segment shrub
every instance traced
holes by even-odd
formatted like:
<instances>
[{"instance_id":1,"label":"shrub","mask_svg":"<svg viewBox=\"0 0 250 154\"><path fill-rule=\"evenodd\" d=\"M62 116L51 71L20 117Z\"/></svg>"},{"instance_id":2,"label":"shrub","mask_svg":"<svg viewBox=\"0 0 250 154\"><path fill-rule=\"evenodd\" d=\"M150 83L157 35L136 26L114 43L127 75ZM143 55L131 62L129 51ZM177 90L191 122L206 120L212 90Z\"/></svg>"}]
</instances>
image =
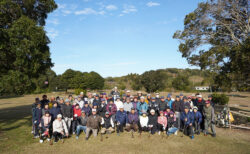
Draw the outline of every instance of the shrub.
<instances>
[{"instance_id":1,"label":"shrub","mask_svg":"<svg viewBox=\"0 0 250 154\"><path fill-rule=\"evenodd\" d=\"M84 95L86 95L86 90L85 90L78 88L79 89L75 89L75 94L78 95L81 93L79 92L84 92Z\"/></svg>"},{"instance_id":2,"label":"shrub","mask_svg":"<svg viewBox=\"0 0 250 154\"><path fill-rule=\"evenodd\" d=\"M229 100L229 97L224 94L218 94L214 93L213 95L212 93L212 100L215 104L224 105L228 104Z\"/></svg>"}]
</instances>

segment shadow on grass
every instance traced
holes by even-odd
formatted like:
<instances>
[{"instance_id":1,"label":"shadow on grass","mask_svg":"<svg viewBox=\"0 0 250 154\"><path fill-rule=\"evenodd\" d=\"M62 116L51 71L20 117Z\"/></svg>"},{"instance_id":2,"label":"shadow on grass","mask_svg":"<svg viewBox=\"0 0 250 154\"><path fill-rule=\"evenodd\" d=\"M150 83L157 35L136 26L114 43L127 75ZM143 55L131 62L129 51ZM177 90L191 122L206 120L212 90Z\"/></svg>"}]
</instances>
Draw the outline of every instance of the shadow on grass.
<instances>
[{"instance_id":1,"label":"shadow on grass","mask_svg":"<svg viewBox=\"0 0 250 154\"><path fill-rule=\"evenodd\" d=\"M31 119L31 105L24 105L22 106L12 107L8 108L0 109L0 131L9 131L13 129L16 129L25 125L26 126L30 126L30 128L32 124Z\"/></svg>"},{"instance_id":2,"label":"shadow on grass","mask_svg":"<svg viewBox=\"0 0 250 154\"><path fill-rule=\"evenodd\" d=\"M246 98L249 96L245 96L237 94L228 94L227 96L233 97Z\"/></svg>"},{"instance_id":3,"label":"shadow on grass","mask_svg":"<svg viewBox=\"0 0 250 154\"><path fill-rule=\"evenodd\" d=\"M22 95L15 95L11 96L0 96L0 99L4 99L13 98L19 98L24 96Z\"/></svg>"}]
</instances>

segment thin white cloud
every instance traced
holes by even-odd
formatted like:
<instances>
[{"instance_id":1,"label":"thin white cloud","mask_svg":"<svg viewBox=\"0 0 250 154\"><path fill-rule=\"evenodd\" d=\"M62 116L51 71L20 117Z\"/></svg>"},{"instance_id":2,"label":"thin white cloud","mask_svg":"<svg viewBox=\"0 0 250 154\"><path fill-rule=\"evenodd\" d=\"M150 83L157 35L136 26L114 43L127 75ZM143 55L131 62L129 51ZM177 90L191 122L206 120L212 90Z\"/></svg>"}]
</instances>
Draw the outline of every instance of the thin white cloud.
<instances>
[{"instance_id":1,"label":"thin white cloud","mask_svg":"<svg viewBox=\"0 0 250 154\"><path fill-rule=\"evenodd\" d=\"M59 34L59 32L53 28L49 28L47 31L47 34L49 38L55 39Z\"/></svg>"},{"instance_id":2,"label":"thin white cloud","mask_svg":"<svg viewBox=\"0 0 250 154\"><path fill-rule=\"evenodd\" d=\"M58 25L59 23L58 19L49 19L51 20L47 20L47 23L55 25Z\"/></svg>"},{"instance_id":3,"label":"thin white cloud","mask_svg":"<svg viewBox=\"0 0 250 154\"><path fill-rule=\"evenodd\" d=\"M62 13L66 15L73 13L69 10L62 10Z\"/></svg>"},{"instance_id":4,"label":"thin white cloud","mask_svg":"<svg viewBox=\"0 0 250 154\"><path fill-rule=\"evenodd\" d=\"M150 1L152 2L148 2L146 5L149 7L159 6L160 4L161 3L154 2Z\"/></svg>"},{"instance_id":5,"label":"thin white cloud","mask_svg":"<svg viewBox=\"0 0 250 154\"><path fill-rule=\"evenodd\" d=\"M105 13L105 11L95 11L94 9L90 8L86 8L84 9L79 11L75 11L75 15L92 15L90 14L99 15L104 15Z\"/></svg>"},{"instance_id":6,"label":"thin white cloud","mask_svg":"<svg viewBox=\"0 0 250 154\"><path fill-rule=\"evenodd\" d=\"M108 5L104 8L106 8L106 10L111 11L119 9L116 7L118 6L113 5Z\"/></svg>"},{"instance_id":7,"label":"thin white cloud","mask_svg":"<svg viewBox=\"0 0 250 154\"><path fill-rule=\"evenodd\" d=\"M137 12L137 10L135 6L131 5L124 5L124 11L123 9L122 13L127 14L134 12Z\"/></svg>"}]
</instances>

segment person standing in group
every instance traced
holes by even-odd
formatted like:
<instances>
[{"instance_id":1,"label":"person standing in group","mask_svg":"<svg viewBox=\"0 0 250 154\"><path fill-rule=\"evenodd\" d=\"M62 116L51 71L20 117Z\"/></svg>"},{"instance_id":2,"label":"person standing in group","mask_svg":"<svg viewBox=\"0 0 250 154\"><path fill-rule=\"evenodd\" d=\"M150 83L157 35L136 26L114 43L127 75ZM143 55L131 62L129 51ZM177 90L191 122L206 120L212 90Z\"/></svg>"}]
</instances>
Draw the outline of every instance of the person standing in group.
<instances>
[{"instance_id":1,"label":"person standing in group","mask_svg":"<svg viewBox=\"0 0 250 154\"><path fill-rule=\"evenodd\" d=\"M150 110L150 115L148 117L149 120L148 121L149 132L152 134L155 134L158 130L158 116L156 114L155 110L153 109Z\"/></svg>"},{"instance_id":2,"label":"person standing in group","mask_svg":"<svg viewBox=\"0 0 250 154\"><path fill-rule=\"evenodd\" d=\"M181 104L180 97L178 96L176 96L176 100L174 101L172 105L173 109L173 110L175 113L177 119L178 129L182 128L181 127L181 119L180 121L181 116L180 118L181 112Z\"/></svg>"},{"instance_id":3,"label":"person standing in group","mask_svg":"<svg viewBox=\"0 0 250 154\"><path fill-rule=\"evenodd\" d=\"M130 98L126 98L126 100L124 104L123 103L124 107L124 111L128 113L127 114L131 112L131 110L133 107L133 105L131 101L130 102Z\"/></svg>"},{"instance_id":4,"label":"person standing in group","mask_svg":"<svg viewBox=\"0 0 250 154\"><path fill-rule=\"evenodd\" d=\"M71 104L70 103L69 99L66 99L65 101L65 105L63 105L61 110L63 118L67 126L68 131L70 131L72 120L73 122L73 109Z\"/></svg>"},{"instance_id":5,"label":"person standing in group","mask_svg":"<svg viewBox=\"0 0 250 154\"><path fill-rule=\"evenodd\" d=\"M142 115L143 111L147 111L148 109L148 105L145 101L145 100L144 96L141 96L140 101L141 102L137 103L137 108L139 115Z\"/></svg>"},{"instance_id":6,"label":"person standing in group","mask_svg":"<svg viewBox=\"0 0 250 154\"><path fill-rule=\"evenodd\" d=\"M171 94L168 94L167 99L165 100L169 108L172 110L172 104L173 102L171 98Z\"/></svg>"},{"instance_id":7,"label":"person standing in group","mask_svg":"<svg viewBox=\"0 0 250 154\"><path fill-rule=\"evenodd\" d=\"M184 126L183 133L190 136L191 139L194 139L193 125L194 121L194 117L192 112L190 112L190 110L186 105L184 111L185 112L181 112L181 120Z\"/></svg>"},{"instance_id":8,"label":"person standing in group","mask_svg":"<svg viewBox=\"0 0 250 154\"><path fill-rule=\"evenodd\" d=\"M81 129L86 135L86 133L87 125L86 127L87 123L87 121L88 117L86 115L84 111L83 112L82 110L81 115L80 117L77 117L76 122L77 120L76 135L76 139L78 139L80 134Z\"/></svg>"},{"instance_id":9,"label":"person standing in group","mask_svg":"<svg viewBox=\"0 0 250 154\"><path fill-rule=\"evenodd\" d=\"M195 132L198 136L200 133L200 127L202 120L202 114L199 112L197 107L195 105L193 108L194 122L194 126Z\"/></svg>"},{"instance_id":10,"label":"person standing in group","mask_svg":"<svg viewBox=\"0 0 250 154\"><path fill-rule=\"evenodd\" d=\"M214 109L210 103L210 101L206 101L205 106L203 107L204 123L204 134L206 137L208 133L208 129L210 126L212 133L212 137L216 137L215 124L215 120Z\"/></svg>"},{"instance_id":11,"label":"person standing in group","mask_svg":"<svg viewBox=\"0 0 250 154\"><path fill-rule=\"evenodd\" d=\"M159 108L159 104L156 102L155 97L152 97L152 98L148 105L148 110L151 111L153 109L158 115Z\"/></svg>"}]
</instances>

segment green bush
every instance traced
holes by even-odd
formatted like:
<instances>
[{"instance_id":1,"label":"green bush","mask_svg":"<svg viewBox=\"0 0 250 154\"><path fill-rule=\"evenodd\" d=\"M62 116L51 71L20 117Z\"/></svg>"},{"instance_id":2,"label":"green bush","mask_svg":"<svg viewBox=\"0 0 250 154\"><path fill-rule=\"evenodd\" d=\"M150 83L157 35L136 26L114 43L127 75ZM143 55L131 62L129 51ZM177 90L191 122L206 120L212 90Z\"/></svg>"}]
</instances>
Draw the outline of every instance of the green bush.
<instances>
[{"instance_id":1,"label":"green bush","mask_svg":"<svg viewBox=\"0 0 250 154\"><path fill-rule=\"evenodd\" d=\"M75 94L78 95L81 93L79 92L84 92L84 94L85 96L87 91L79 88L77 89L75 89Z\"/></svg>"},{"instance_id":2,"label":"green bush","mask_svg":"<svg viewBox=\"0 0 250 154\"><path fill-rule=\"evenodd\" d=\"M212 100L215 104L224 105L228 104L229 100L229 97L224 94L218 94L214 93L213 95L212 93Z\"/></svg>"}]
</instances>

